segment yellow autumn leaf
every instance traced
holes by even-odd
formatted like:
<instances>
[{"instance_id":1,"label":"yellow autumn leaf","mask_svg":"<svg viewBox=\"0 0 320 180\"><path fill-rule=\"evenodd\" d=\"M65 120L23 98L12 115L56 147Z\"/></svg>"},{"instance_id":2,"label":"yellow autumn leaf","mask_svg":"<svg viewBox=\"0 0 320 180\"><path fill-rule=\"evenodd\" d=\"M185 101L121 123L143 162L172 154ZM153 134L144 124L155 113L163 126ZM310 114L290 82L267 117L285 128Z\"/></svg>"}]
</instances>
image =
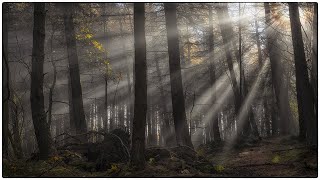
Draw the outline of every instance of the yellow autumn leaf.
<instances>
[{"instance_id":1,"label":"yellow autumn leaf","mask_svg":"<svg viewBox=\"0 0 320 180\"><path fill-rule=\"evenodd\" d=\"M90 39L94 36L90 33L86 33L88 34L85 34L85 38L88 39Z\"/></svg>"},{"instance_id":2,"label":"yellow autumn leaf","mask_svg":"<svg viewBox=\"0 0 320 180\"><path fill-rule=\"evenodd\" d=\"M102 44L96 41L97 40L93 40L91 41L94 47L100 51L104 52L104 50Z\"/></svg>"}]
</instances>

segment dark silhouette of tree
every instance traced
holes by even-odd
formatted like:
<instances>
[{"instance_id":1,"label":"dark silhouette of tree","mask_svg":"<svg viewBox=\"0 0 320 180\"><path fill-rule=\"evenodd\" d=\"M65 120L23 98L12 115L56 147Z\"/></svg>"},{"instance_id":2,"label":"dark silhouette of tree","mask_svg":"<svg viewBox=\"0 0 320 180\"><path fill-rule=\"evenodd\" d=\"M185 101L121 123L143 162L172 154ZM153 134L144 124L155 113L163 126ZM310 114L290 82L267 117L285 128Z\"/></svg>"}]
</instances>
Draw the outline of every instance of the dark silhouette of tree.
<instances>
[{"instance_id":1,"label":"dark silhouette of tree","mask_svg":"<svg viewBox=\"0 0 320 180\"><path fill-rule=\"evenodd\" d=\"M147 102L147 74L146 51L145 24L145 7L144 3L134 3L134 36L135 58L135 67L134 65L135 73L135 87L134 92L135 96L134 101L134 115L132 131L132 141L131 154L130 165L138 169L144 168L145 164L145 128L146 124Z\"/></svg>"},{"instance_id":2,"label":"dark silhouette of tree","mask_svg":"<svg viewBox=\"0 0 320 180\"><path fill-rule=\"evenodd\" d=\"M302 37L301 26L298 3L289 3L289 13L291 26L292 40L294 52L294 58L296 74L296 86L298 106L299 117L300 133L300 137L307 137L308 142L313 144L317 144L317 140L316 133L317 129L315 119L313 101L313 91L309 81L308 69L304 49L304 45Z\"/></svg>"},{"instance_id":3,"label":"dark silhouette of tree","mask_svg":"<svg viewBox=\"0 0 320 180\"><path fill-rule=\"evenodd\" d=\"M316 117L318 117L318 92L317 94L318 88L318 5L317 3L313 3L313 10L314 8L313 17L313 30L312 49L312 83L314 94L314 108ZM318 127L317 125L316 127Z\"/></svg>"},{"instance_id":4,"label":"dark silhouette of tree","mask_svg":"<svg viewBox=\"0 0 320 180\"><path fill-rule=\"evenodd\" d=\"M68 3L63 5L63 15L65 30L65 35L67 47L69 66L70 79L71 91L70 91L72 99L71 103L72 113L72 119L70 119L70 126L75 128L75 133L80 134L87 132L87 127L84 113L82 95L82 90L80 80L79 67L76 43L75 33L73 21L73 3ZM86 141L86 137L80 137L85 141Z\"/></svg>"},{"instance_id":5,"label":"dark silhouette of tree","mask_svg":"<svg viewBox=\"0 0 320 180\"><path fill-rule=\"evenodd\" d=\"M9 121L9 101L10 97L9 80L9 74L8 53L8 33L9 7L8 3L3 3L3 29L2 56L3 56L2 61L3 84L2 88L3 96L2 95L3 101L3 114L2 135L2 152L3 158L7 158L8 154L8 135L9 131L8 127Z\"/></svg>"},{"instance_id":6,"label":"dark silhouette of tree","mask_svg":"<svg viewBox=\"0 0 320 180\"><path fill-rule=\"evenodd\" d=\"M39 150L39 159L47 159L50 154L52 149L51 144L52 143L50 130L46 119L46 115L44 106L43 83L43 75L44 54L45 32L45 15L46 17L45 3L34 3L34 22L33 37L32 60L31 87L31 92L30 96L32 116L35 133Z\"/></svg>"},{"instance_id":7,"label":"dark silhouette of tree","mask_svg":"<svg viewBox=\"0 0 320 180\"><path fill-rule=\"evenodd\" d=\"M171 90L172 104L174 123L176 136L177 144L186 146L193 147L190 136L188 132L185 110L185 103L183 91L182 82L180 62L180 56L178 34L176 12L176 4L172 3L164 3L165 16L167 33L167 34L169 61L170 78Z\"/></svg>"}]
</instances>

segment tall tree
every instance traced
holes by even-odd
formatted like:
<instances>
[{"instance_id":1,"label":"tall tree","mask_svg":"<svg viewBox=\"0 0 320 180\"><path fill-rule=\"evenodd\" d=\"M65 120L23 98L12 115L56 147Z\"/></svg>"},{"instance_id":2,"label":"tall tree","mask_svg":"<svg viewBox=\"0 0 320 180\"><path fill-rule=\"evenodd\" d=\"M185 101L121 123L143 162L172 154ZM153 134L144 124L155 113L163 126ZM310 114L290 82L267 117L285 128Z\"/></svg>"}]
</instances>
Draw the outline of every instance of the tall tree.
<instances>
[{"instance_id":1,"label":"tall tree","mask_svg":"<svg viewBox=\"0 0 320 180\"><path fill-rule=\"evenodd\" d=\"M299 117L300 133L300 137L307 137L309 143L316 144L317 138L314 134L316 134L317 129L313 106L313 91L309 81L308 69L304 49L304 45L302 37L301 26L298 3L289 3L289 13L291 26L292 40L294 52L294 56L296 75L296 86L298 106Z\"/></svg>"},{"instance_id":2,"label":"tall tree","mask_svg":"<svg viewBox=\"0 0 320 180\"><path fill-rule=\"evenodd\" d=\"M160 95L161 100L160 101L160 105L162 110L163 126L161 130L163 132L161 132L164 138L164 144L168 146L169 145L170 131L170 125L169 118L167 114L168 108L167 110L166 98L165 94L164 85L161 72L159 65L160 57L158 53L155 54L156 70L158 78Z\"/></svg>"},{"instance_id":3,"label":"tall tree","mask_svg":"<svg viewBox=\"0 0 320 180\"><path fill-rule=\"evenodd\" d=\"M167 33L168 49L169 59L170 81L171 87L172 105L174 122L176 137L177 144L180 145L188 146L193 148L190 135L189 136L187 125L185 110L185 103L183 91L181 72L180 61L179 41L178 37L179 37L178 33L176 11L176 3L164 3L165 17Z\"/></svg>"},{"instance_id":4,"label":"tall tree","mask_svg":"<svg viewBox=\"0 0 320 180\"><path fill-rule=\"evenodd\" d=\"M74 124L76 133L79 134L85 133L87 131L87 127L85 117L83 106L82 93L79 70L78 57L77 53L75 33L73 21L73 3L67 3L63 5L63 15L65 30L65 35L67 47L67 51L69 64L70 83L71 87L72 107L72 118L70 124ZM80 137L85 141L87 137Z\"/></svg>"},{"instance_id":5,"label":"tall tree","mask_svg":"<svg viewBox=\"0 0 320 180\"><path fill-rule=\"evenodd\" d=\"M318 114L318 92L317 94L318 88L318 50L317 52L318 48L318 5L317 3L313 3L314 10L313 15L313 30L312 49L312 83L314 94L314 98L315 112L316 118Z\"/></svg>"},{"instance_id":6,"label":"tall tree","mask_svg":"<svg viewBox=\"0 0 320 180\"><path fill-rule=\"evenodd\" d=\"M48 124L46 120L46 116L44 104L43 85L43 76L44 78L43 71L44 59L45 53L44 55L45 32L45 18L46 12L45 7L45 3L34 3L34 20L33 37L32 60L31 85L31 93L30 95L32 116L35 133L39 150L39 159L47 159L51 152L52 147L51 146L51 135L50 130Z\"/></svg>"},{"instance_id":7,"label":"tall tree","mask_svg":"<svg viewBox=\"0 0 320 180\"><path fill-rule=\"evenodd\" d=\"M145 7L144 3L134 3L134 36L135 58L135 64L134 68L135 70L135 74L134 78L135 84L134 95L135 93L134 106L134 117L132 131L132 141L131 154L130 165L139 169L144 168L145 164L145 158L144 154L145 150L145 128L146 124L147 102L147 74L146 51L145 23Z\"/></svg>"},{"instance_id":8,"label":"tall tree","mask_svg":"<svg viewBox=\"0 0 320 180\"><path fill-rule=\"evenodd\" d=\"M105 127L106 131L108 129L107 125L108 119L108 90L109 68L109 64L110 63L105 63L105 78L104 76L105 84L105 104L104 102L105 110ZM106 4L104 3L102 4L103 12L103 18L104 40L106 49L108 49L109 45L108 47L108 18L106 13L107 11ZM112 130L113 128L113 121L111 118L110 121L109 130ZM108 62L108 60L107 51L104 51L104 57L106 61L107 62Z\"/></svg>"},{"instance_id":9,"label":"tall tree","mask_svg":"<svg viewBox=\"0 0 320 180\"><path fill-rule=\"evenodd\" d=\"M263 60L262 52L261 47L260 35L259 30L259 26L257 18L257 15L254 19L255 29L255 37L257 48L258 57L258 61L259 69L262 70ZM270 129L269 114L270 110L267 103L268 101L266 94L266 90L265 88L263 95L262 101L263 103L264 111L265 123L267 131L267 135L269 135L270 131ZM264 84L266 85L267 81L266 80ZM263 87L265 87L264 85ZM268 130L269 128L269 132Z\"/></svg>"},{"instance_id":10,"label":"tall tree","mask_svg":"<svg viewBox=\"0 0 320 180\"><path fill-rule=\"evenodd\" d=\"M3 11L4 9L3 16L3 29L2 54L3 57L2 62L3 84L2 88L3 96L2 95L3 103L3 114L2 135L2 148L3 146L2 152L3 158L7 158L8 154L8 137L9 113L9 101L10 97L9 80L9 74L8 53L8 33L9 9L9 4L7 3L3 3Z\"/></svg>"},{"instance_id":11,"label":"tall tree","mask_svg":"<svg viewBox=\"0 0 320 180\"><path fill-rule=\"evenodd\" d=\"M209 69L210 83L211 87L214 87L216 81L215 72L216 66L215 68L214 59L214 43L213 24L213 17L212 8L209 4L208 9L209 7L209 35L208 39L209 51L209 60L210 64L209 65ZM212 116L212 124L214 139L215 141L219 141L221 140L218 123L218 118L217 114L214 114L213 118ZM214 102L216 102L215 89L213 89L212 100Z\"/></svg>"},{"instance_id":12,"label":"tall tree","mask_svg":"<svg viewBox=\"0 0 320 180\"><path fill-rule=\"evenodd\" d=\"M265 20L267 28L266 29L267 43L267 47L269 55L270 62L271 64L272 82L274 87L276 98L277 105L279 110L280 120L280 133L283 134L288 134L289 132L289 127L288 127L290 122L289 115L290 111L289 107L288 92L285 87L283 71L283 65L281 61L281 53L279 49L279 45L277 39L281 37L279 37L279 33L275 30L273 29L272 24L271 11L270 4L268 3L264 3L265 13Z\"/></svg>"},{"instance_id":13,"label":"tall tree","mask_svg":"<svg viewBox=\"0 0 320 180\"><path fill-rule=\"evenodd\" d=\"M233 36L232 27L229 21L228 21L230 18L228 14L228 10L227 5L226 3L221 3L217 9L217 14L218 16L220 29L223 42L223 46L226 58L229 71L234 95L235 115L236 117L239 113L239 112L241 105L241 98L240 89L236 79L235 73L233 65L232 54L232 50L229 44L233 44L233 40L232 38Z\"/></svg>"},{"instance_id":14,"label":"tall tree","mask_svg":"<svg viewBox=\"0 0 320 180\"><path fill-rule=\"evenodd\" d=\"M128 124L131 124L130 121L132 121L132 105L131 101L132 93L130 73L130 67L131 63L127 55L127 51L126 40L123 30L123 26L122 19L125 23L125 18L120 18L119 21L120 30L121 38L121 42L122 50L124 58L124 59L127 64L125 68L126 68L126 74L128 93L127 105L128 109L127 114L127 120ZM130 126L129 128L131 128Z\"/></svg>"}]
</instances>

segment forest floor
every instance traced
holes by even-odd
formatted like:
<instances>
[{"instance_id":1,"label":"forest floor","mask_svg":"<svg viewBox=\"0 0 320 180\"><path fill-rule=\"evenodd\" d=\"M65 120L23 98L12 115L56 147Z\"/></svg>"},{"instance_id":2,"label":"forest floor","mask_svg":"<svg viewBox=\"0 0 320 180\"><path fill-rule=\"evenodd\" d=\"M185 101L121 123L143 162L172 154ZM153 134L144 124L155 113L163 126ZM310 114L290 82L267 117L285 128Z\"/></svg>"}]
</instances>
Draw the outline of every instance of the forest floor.
<instances>
[{"instance_id":1,"label":"forest floor","mask_svg":"<svg viewBox=\"0 0 320 180\"><path fill-rule=\"evenodd\" d=\"M78 163L64 163L62 155L52 157L46 161L36 161L32 160L24 161L9 161L3 160L3 176L6 177L318 177L318 156L317 148L306 147L304 143L293 137L272 137L270 138L265 138L253 144L248 143L227 152L226 153L221 143L211 143L199 146L194 152L195 156L182 153L189 151L178 146L175 150L156 147L148 149L146 155L146 168L141 171L136 171L128 167L127 163L114 163L107 169L103 171L96 171L94 163L90 162ZM68 151L69 155L73 153L76 157L81 155Z\"/></svg>"}]
</instances>

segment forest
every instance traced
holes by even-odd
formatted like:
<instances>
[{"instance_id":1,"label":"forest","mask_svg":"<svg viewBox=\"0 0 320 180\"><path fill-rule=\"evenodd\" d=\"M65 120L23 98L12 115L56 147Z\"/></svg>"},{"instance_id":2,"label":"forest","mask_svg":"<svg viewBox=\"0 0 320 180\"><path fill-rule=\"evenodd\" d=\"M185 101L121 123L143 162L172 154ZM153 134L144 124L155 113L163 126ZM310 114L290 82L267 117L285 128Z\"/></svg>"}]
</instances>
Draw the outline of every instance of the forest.
<instances>
[{"instance_id":1,"label":"forest","mask_svg":"<svg viewBox=\"0 0 320 180\"><path fill-rule=\"evenodd\" d=\"M88 2L62 3L46 2L28 3L4 2L2 9L2 177L318 177L318 4L314 2L196 3L115 3L98 3Z\"/></svg>"}]
</instances>

